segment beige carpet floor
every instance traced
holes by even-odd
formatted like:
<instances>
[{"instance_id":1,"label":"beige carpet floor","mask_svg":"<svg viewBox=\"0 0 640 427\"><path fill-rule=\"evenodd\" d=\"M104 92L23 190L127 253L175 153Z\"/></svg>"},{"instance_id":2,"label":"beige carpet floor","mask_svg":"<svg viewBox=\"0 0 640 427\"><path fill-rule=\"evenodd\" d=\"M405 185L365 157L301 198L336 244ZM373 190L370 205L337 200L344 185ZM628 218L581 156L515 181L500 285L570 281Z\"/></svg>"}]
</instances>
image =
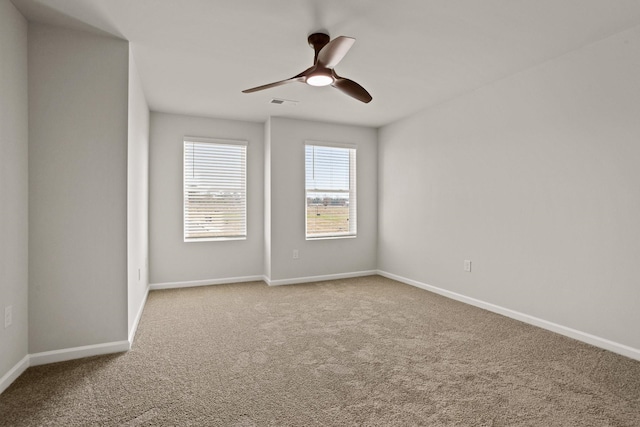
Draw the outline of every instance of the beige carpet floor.
<instances>
[{"instance_id":1,"label":"beige carpet floor","mask_svg":"<svg viewBox=\"0 0 640 427\"><path fill-rule=\"evenodd\" d=\"M0 426L79 425L128 426L461 426L640 426L640 362L384 278L370 277L271 288L260 282L151 292L131 352L30 368L0 396Z\"/></svg>"}]
</instances>

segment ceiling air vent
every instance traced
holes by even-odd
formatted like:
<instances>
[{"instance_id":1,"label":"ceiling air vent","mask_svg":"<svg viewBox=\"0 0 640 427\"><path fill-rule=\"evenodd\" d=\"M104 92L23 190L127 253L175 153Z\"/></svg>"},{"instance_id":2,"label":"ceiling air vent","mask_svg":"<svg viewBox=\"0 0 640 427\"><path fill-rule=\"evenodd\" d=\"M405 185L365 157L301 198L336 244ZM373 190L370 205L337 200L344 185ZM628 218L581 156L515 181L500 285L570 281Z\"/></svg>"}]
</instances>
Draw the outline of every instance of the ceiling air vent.
<instances>
[{"instance_id":1,"label":"ceiling air vent","mask_svg":"<svg viewBox=\"0 0 640 427\"><path fill-rule=\"evenodd\" d=\"M270 104L282 105L295 106L298 104L298 101L289 100L274 98L272 100L271 98Z\"/></svg>"}]
</instances>

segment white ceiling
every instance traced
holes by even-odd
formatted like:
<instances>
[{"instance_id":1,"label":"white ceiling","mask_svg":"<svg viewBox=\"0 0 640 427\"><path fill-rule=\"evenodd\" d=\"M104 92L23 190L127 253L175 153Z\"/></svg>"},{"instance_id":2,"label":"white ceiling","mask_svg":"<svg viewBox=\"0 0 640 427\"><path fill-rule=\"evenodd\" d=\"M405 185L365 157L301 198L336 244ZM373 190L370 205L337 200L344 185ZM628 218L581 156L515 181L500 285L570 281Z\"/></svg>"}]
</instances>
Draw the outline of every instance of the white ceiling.
<instances>
[{"instance_id":1,"label":"white ceiling","mask_svg":"<svg viewBox=\"0 0 640 427\"><path fill-rule=\"evenodd\" d=\"M380 126L415 112L443 102L621 31L640 24L640 0L223 0L11 0L29 20L112 34L130 41L150 109L156 111L263 122L270 115L373 126ZM356 43L336 69L339 74L358 82L373 95L372 103L363 104L330 87L316 88L297 83L245 95L240 90L292 77L313 64L313 51L307 44L307 35L321 29L327 30L332 38L341 35L357 38ZM300 101L295 107L269 104L272 97Z\"/></svg>"}]
</instances>

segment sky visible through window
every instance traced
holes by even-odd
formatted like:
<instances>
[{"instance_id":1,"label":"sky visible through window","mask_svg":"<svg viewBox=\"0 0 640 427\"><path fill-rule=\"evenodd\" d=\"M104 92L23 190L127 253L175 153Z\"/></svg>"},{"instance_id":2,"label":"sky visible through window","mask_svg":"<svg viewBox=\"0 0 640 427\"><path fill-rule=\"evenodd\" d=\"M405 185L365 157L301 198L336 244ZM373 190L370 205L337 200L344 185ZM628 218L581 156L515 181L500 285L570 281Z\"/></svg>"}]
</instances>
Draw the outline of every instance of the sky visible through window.
<instances>
[{"instance_id":1,"label":"sky visible through window","mask_svg":"<svg viewBox=\"0 0 640 427\"><path fill-rule=\"evenodd\" d=\"M206 143L195 143L188 148L185 166L185 174L195 180L191 182L194 186L210 184L213 177L218 191L231 191L239 189L238 185L237 176L238 172L243 170L245 154L238 146Z\"/></svg>"},{"instance_id":2,"label":"sky visible through window","mask_svg":"<svg viewBox=\"0 0 640 427\"><path fill-rule=\"evenodd\" d=\"M346 148L342 148L330 147L307 145L305 154L306 186L307 191L349 191L349 175L350 149Z\"/></svg>"}]
</instances>

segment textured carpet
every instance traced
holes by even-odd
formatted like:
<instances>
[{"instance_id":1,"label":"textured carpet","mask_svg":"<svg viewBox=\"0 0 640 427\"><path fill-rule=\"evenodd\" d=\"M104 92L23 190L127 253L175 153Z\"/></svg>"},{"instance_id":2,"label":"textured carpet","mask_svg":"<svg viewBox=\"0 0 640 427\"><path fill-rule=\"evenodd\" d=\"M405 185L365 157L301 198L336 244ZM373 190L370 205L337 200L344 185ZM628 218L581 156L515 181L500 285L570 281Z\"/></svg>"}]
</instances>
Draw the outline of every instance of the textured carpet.
<instances>
[{"instance_id":1,"label":"textured carpet","mask_svg":"<svg viewBox=\"0 0 640 427\"><path fill-rule=\"evenodd\" d=\"M151 292L131 352L30 368L0 396L0 425L23 426L57 425L62 426L90 425L127 426L175 425L216 426L452 426L640 426L640 362L381 277L371 277L271 288L260 282Z\"/></svg>"}]
</instances>

